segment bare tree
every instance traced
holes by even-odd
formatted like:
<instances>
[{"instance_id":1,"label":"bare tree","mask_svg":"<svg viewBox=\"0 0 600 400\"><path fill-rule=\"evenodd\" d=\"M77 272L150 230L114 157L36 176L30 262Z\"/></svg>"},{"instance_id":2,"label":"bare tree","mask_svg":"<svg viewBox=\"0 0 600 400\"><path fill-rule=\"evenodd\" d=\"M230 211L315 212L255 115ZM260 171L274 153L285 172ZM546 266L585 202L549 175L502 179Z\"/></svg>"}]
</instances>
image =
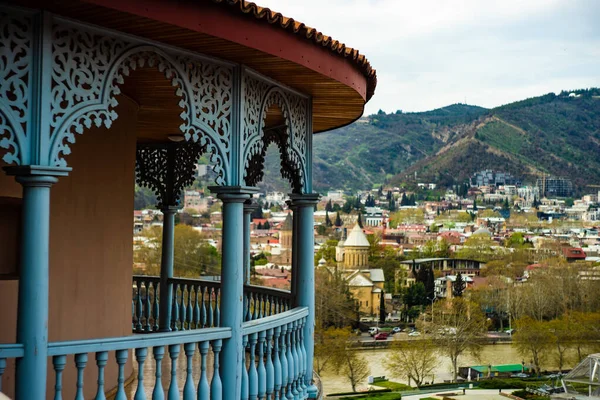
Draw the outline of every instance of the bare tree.
<instances>
[{"instance_id":1,"label":"bare tree","mask_svg":"<svg viewBox=\"0 0 600 400\"><path fill-rule=\"evenodd\" d=\"M524 317L516 321L516 332L513 337L517 348L522 355L526 357L531 357L536 373L539 377L542 365L548 353L548 349L552 346L552 335L545 322L536 320L530 317Z\"/></svg>"},{"instance_id":2,"label":"bare tree","mask_svg":"<svg viewBox=\"0 0 600 400\"><path fill-rule=\"evenodd\" d=\"M386 361L386 368L392 373L396 373L407 378L410 382L411 380L415 382L417 386L421 385L427 377L431 375L438 363L436 354L438 350L431 340L417 340L415 341L403 341L395 342Z\"/></svg>"},{"instance_id":3,"label":"bare tree","mask_svg":"<svg viewBox=\"0 0 600 400\"><path fill-rule=\"evenodd\" d=\"M467 352L477 355L481 349L483 336L487 328L487 323L484 315L481 311L478 305L463 298L453 298L435 305L433 318L427 318L427 313L423 314L418 322L420 329L429 331L432 335L432 339L439 349L440 353L450 358L453 369L453 381L456 381L458 369L458 358L463 354Z\"/></svg>"},{"instance_id":4,"label":"bare tree","mask_svg":"<svg viewBox=\"0 0 600 400\"><path fill-rule=\"evenodd\" d=\"M347 349L343 357L343 362L340 366L340 370L348 379L354 392L356 392L356 386L363 381L369 376L370 372L369 364L365 358L357 354L355 350Z\"/></svg>"}]
</instances>

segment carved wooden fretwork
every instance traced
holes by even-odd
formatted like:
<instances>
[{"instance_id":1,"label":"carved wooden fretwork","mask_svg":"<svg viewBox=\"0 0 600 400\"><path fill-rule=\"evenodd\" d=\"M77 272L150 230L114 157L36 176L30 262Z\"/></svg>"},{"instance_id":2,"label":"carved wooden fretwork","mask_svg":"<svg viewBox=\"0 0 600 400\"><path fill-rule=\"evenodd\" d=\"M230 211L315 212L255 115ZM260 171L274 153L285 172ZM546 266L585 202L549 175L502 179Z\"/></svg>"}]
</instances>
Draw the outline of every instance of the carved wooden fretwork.
<instances>
[{"instance_id":1,"label":"carved wooden fretwork","mask_svg":"<svg viewBox=\"0 0 600 400\"><path fill-rule=\"evenodd\" d=\"M27 150L30 127L28 123L30 102L29 83L31 79L32 28L32 20L30 16L14 11L0 9L0 148L5 150L3 160L8 164L21 164L26 163L28 154L23 149Z\"/></svg>"},{"instance_id":2,"label":"carved wooden fretwork","mask_svg":"<svg viewBox=\"0 0 600 400\"><path fill-rule=\"evenodd\" d=\"M157 202L156 206L160 209L167 207L174 207L179 206L182 190L193 183L197 174L195 166L199 158L206 149L200 145L192 142L182 142L163 145L138 145L136 155L136 183L140 186L150 188L157 195Z\"/></svg>"},{"instance_id":3,"label":"carved wooden fretwork","mask_svg":"<svg viewBox=\"0 0 600 400\"><path fill-rule=\"evenodd\" d=\"M309 99L278 87L246 73L243 78L243 91L245 110L243 122L244 130L244 161L245 165L244 178L246 185L253 186L262 180L264 173L264 161L266 150L269 144L275 143L279 149L281 158L281 175L291 183L293 193L302 193L306 190L307 160L306 152L307 148L308 122L308 105ZM273 129L265 129L264 125L267 113L272 106L276 106L280 108L285 121L285 127Z\"/></svg>"},{"instance_id":4,"label":"carved wooden fretwork","mask_svg":"<svg viewBox=\"0 0 600 400\"><path fill-rule=\"evenodd\" d=\"M52 42L53 68L52 72L51 137L50 161L57 166L66 166L63 156L70 153L69 143L74 143L76 133L81 133L92 125L109 127L117 117L115 110L120 87L131 71L145 66L154 67L164 75L176 89L176 95L180 97L181 121L180 129L186 138L207 147L211 154L217 176L217 184L225 184L229 179L232 95L233 68L210 62L202 58L179 54L159 47L138 42L129 37L123 38L74 26L62 21L53 25Z\"/></svg>"}]
</instances>

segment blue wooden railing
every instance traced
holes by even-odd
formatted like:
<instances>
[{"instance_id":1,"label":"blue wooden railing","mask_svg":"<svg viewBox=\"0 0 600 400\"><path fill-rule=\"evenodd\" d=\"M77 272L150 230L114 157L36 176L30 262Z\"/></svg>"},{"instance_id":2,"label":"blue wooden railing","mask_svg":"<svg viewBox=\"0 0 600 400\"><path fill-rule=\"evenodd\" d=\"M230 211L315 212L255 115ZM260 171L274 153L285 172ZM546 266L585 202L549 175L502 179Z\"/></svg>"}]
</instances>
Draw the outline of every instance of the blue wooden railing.
<instances>
[{"instance_id":1,"label":"blue wooden railing","mask_svg":"<svg viewBox=\"0 0 600 400\"><path fill-rule=\"evenodd\" d=\"M137 367L134 400L147 399L146 393L152 393L151 399L222 400L221 376L234 371L219 364L219 354L223 343L231 337L231 330L227 328L207 328L146 335L134 335L122 337L50 343L48 350L54 370L54 399L62 399L63 387L62 374L70 359L76 369L76 400L83 400L85 386L83 379L85 368L95 368L97 379L85 381L85 385L95 385L91 390L96 392L95 400L103 400L107 391L116 389L115 400L123 400L127 398L125 390L125 366L129 357L134 357ZM304 306L259 319L245 322L243 326L243 357L241 400L252 399L303 399L307 397L307 382L312 373L307 367L306 352L303 335L308 309ZM23 346L14 345L0 345L0 383L7 359L23 357ZM118 372L116 381L106 382L104 371L109 362L116 363ZM144 370L148 365L154 372L154 380L146 382ZM171 362L170 374L163 374L161 367L165 358ZM185 356L185 368L177 368L177 359ZM200 355L200 363L194 366L192 360L197 350ZM181 390L177 384L180 373L185 377ZM209 351L213 353L212 362L208 362ZM208 379L208 371L212 371L212 380ZM92 357L95 361L95 366L90 366Z\"/></svg>"},{"instance_id":2,"label":"blue wooden railing","mask_svg":"<svg viewBox=\"0 0 600 400\"><path fill-rule=\"evenodd\" d=\"M173 287L173 293L171 319L170 327L173 331L216 327L220 327L220 282L210 280L174 278L169 280ZM132 296L132 330L136 333L144 333L157 332L159 327L160 292L159 287L160 277L137 275L133 277ZM291 309L291 294L287 291L250 285L244 287L244 321L250 321L277 314Z\"/></svg>"},{"instance_id":3,"label":"blue wooden railing","mask_svg":"<svg viewBox=\"0 0 600 400\"><path fill-rule=\"evenodd\" d=\"M312 377L312 371L307 371L306 350L303 339L304 326L308 312L308 308L302 307L257 320L245 322L243 326L243 344L245 348L242 375L242 400L251 399L303 399L307 397L307 377Z\"/></svg>"}]
</instances>

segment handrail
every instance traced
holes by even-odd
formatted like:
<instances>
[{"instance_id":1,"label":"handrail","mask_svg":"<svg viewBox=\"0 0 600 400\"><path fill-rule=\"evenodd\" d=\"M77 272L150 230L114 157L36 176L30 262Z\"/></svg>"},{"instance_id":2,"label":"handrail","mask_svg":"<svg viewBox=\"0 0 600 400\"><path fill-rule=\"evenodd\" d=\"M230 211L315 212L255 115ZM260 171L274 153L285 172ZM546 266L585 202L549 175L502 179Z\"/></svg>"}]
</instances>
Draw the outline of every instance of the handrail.
<instances>
[{"instance_id":1,"label":"handrail","mask_svg":"<svg viewBox=\"0 0 600 400\"><path fill-rule=\"evenodd\" d=\"M242 326L243 335L248 335L276 328L300 320L308 315L308 307L299 307L282 313L262 318L261 319L244 322Z\"/></svg>"},{"instance_id":2,"label":"handrail","mask_svg":"<svg viewBox=\"0 0 600 400\"><path fill-rule=\"evenodd\" d=\"M232 338L231 328L205 328L207 329L174 332L158 333L151 335L131 335L122 337L118 337L95 339L89 339L72 341L52 342L48 344L48 356L71 354L99 352L100 351L113 351L125 349L132 349L144 347L166 346L173 345L209 341Z\"/></svg>"},{"instance_id":3,"label":"handrail","mask_svg":"<svg viewBox=\"0 0 600 400\"><path fill-rule=\"evenodd\" d=\"M256 293L266 294L273 295L277 295L283 298L287 298L291 299L292 294L291 293L291 292L286 290L255 285L246 285L245 284L244 289L248 289L248 291L252 291Z\"/></svg>"},{"instance_id":4,"label":"handrail","mask_svg":"<svg viewBox=\"0 0 600 400\"><path fill-rule=\"evenodd\" d=\"M0 358L20 358L24 356L24 346L21 344L0 344Z\"/></svg>"}]
</instances>

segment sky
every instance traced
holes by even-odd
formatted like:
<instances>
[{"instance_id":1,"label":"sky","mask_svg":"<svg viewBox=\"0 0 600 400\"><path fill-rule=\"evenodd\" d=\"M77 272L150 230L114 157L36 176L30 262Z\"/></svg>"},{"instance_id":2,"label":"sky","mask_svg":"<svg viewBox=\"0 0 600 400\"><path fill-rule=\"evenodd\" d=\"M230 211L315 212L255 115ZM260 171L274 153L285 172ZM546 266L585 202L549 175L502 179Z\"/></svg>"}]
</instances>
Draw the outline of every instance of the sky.
<instances>
[{"instance_id":1,"label":"sky","mask_svg":"<svg viewBox=\"0 0 600 400\"><path fill-rule=\"evenodd\" d=\"M551 92L600 86L600 0L327 0L256 0L257 4L282 13L318 30L364 53L377 71L378 83L375 94L366 106L365 113L372 114L381 109L389 113L400 109L405 112L429 110L456 103L466 103L489 108Z\"/></svg>"}]
</instances>

